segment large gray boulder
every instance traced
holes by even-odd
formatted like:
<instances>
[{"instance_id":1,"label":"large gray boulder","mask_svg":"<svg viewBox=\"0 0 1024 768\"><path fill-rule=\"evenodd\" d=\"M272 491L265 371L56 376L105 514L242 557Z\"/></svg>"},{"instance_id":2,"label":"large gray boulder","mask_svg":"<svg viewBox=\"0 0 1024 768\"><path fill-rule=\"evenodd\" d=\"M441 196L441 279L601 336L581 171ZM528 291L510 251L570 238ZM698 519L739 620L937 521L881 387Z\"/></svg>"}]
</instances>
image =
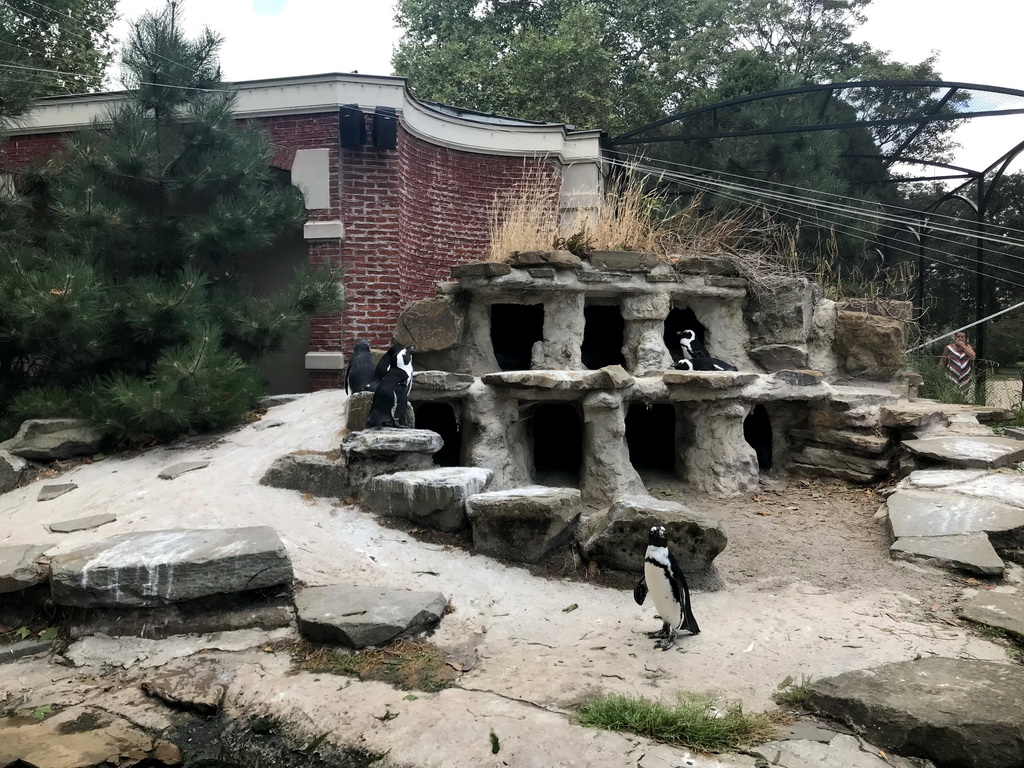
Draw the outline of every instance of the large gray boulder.
<instances>
[{"instance_id":1,"label":"large gray boulder","mask_svg":"<svg viewBox=\"0 0 1024 768\"><path fill-rule=\"evenodd\" d=\"M407 346L415 345L417 354L446 350L461 343L465 319L465 310L450 297L431 297L412 302L406 305L399 318L393 335L395 343Z\"/></svg>"},{"instance_id":2,"label":"large gray boulder","mask_svg":"<svg viewBox=\"0 0 1024 768\"><path fill-rule=\"evenodd\" d=\"M343 438L341 444L341 459L345 467L347 490L346 494L359 498L371 479L380 475L402 471L419 471L434 467L433 456L443 445L443 439L435 432L428 430L393 428L380 428L349 432Z\"/></svg>"},{"instance_id":3,"label":"large gray boulder","mask_svg":"<svg viewBox=\"0 0 1024 768\"><path fill-rule=\"evenodd\" d=\"M293 577L291 563L275 530L266 526L243 528L196 530L173 529L119 535L72 552L56 555L50 563L51 595L57 604L82 607L103 606L158 606L219 594L243 592L290 583Z\"/></svg>"},{"instance_id":4,"label":"large gray boulder","mask_svg":"<svg viewBox=\"0 0 1024 768\"><path fill-rule=\"evenodd\" d=\"M95 454L104 446L105 434L82 419L56 419L31 419L23 422L17 434L12 438L0 444L0 448L23 458L36 461L51 461Z\"/></svg>"},{"instance_id":5,"label":"large gray boulder","mask_svg":"<svg viewBox=\"0 0 1024 768\"><path fill-rule=\"evenodd\" d=\"M28 464L23 458L16 456L5 450L0 450L0 493L5 493L17 487Z\"/></svg>"},{"instance_id":6,"label":"large gray boulder","mask_svg":"<svg viewBox=\"0 0 1024 768\"><path fill-rule=\"evenodd\" d=\"M361 505L382 516L405 518L422 525L443 531L452 532L465 528L468 522L466 514L466 499L485 490L493 475L490 469L471 467L448 467L418 471L407 471L373 477L364 489L361 498Z\"/></svg>"},{"instance_id":7,"label":"large gray boulder","mask_svg":"<svg viewBox=\"0 0 1024 768\"><path fill-rule=\"evenodd\" d=\"M642 496L630 496L616 499L609 507L590 516L581 527L578 538L585 555L606 567L637 572L642 571L650 528L656 524L666 525L669 545L685 573L699 573L707 570L714 559L727 545L727 536L718 522L700 516L678 503Z\"/></svg>"},{"instance_id":8,"label":"large gray boulder","mask_svg":"<svg viewBox=\"0 0 1024 768\"><path fill-rule=\"evenodd\" d=\"M536 563L556 547L569 540L581 513L581 492L575 489L540 486L528 486L511 490L480 493L467 497L467 514L471 525L474 550L489 556L519 562Z\"/></svg>"},{"instance_id":9,"label":"large gray boulder","mask_svg":"<svg viewBox=\"0 0 1024 768\"><path fill-rule=\"evenodd\" d=\"M840 310L837 316L836 332L833 349L848 374L874 380L889 380L906 367L906 323L901 320L859 312Z\"/></svg>"},{"instance_id":10,"label":"large gray boulder","mask_svg":"<svg viewBox=\"0 0 1024 768\"><path fill-rule=\"evenodd\" d=\"M1024 666L976 660L933 657L849 672L811 682L806 703L814 711L843 721L874 744L901 754L929 759L941 768L1019 768L1024 762Z\"/></svg>"},{"instance_id":11,"label":"large gray boulder","mask_svg":"<svg viewBox=\"0 0 1024 768\"><path fill-rule=\"evenodd\" d=\"M343 586L306 587L295 596L299 632L310 641L327 644L358 648L383 644L399 636L424 630L438 623L447 606L447 598L439 592L413 592Z\"/></svg>"},{"instance_id":12,"label":"large gray boulder","mask_svg":"<svg viewBox=\"0 0 1024 768\"><path fill-rule=\"evenodd\" d=\"M347 467L342 460L322 453L296 453L279 457L264 474L259 481L261 485L298 491L320 497L342 497L349 492Z\"/></svg>"},{"instance_id":13,"label":"large gray boulder","mask_svg":"<svg viewBox=\"0 0 1024 768\"><path fill-rule=\"evenodd\" d=\"M40 545L12 545L0 546L0 594L21 591L46 581L47 576L47 569L35 561L52 545L44 544Z\"/></svg>"}]
</instances>

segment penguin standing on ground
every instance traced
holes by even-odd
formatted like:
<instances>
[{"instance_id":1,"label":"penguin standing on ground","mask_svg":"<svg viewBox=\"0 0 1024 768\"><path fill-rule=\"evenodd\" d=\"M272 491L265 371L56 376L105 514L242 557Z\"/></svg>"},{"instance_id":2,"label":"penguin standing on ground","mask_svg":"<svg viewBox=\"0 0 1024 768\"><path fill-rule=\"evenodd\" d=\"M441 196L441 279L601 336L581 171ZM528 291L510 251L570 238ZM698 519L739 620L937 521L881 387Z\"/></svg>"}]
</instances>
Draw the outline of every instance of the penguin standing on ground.
<instances>
[{"instance_id":1,"label":"penguin standing on ground","mask_svg":"<svg viewBox=\"0 0 1024 768\"><path fill-rule=\"evenodd\" d=\"M685 577L678 563L668 548L665 525L655 525L650 530L644 565L644 576L637 583L634 589L634 600L641 606L649 592L652 597L655 607L663 623L662 630L648 634L653 638L660 638L654 647L659 650L668 650L674 643L677 632L684 628L694 635L699 634L700 630L692 613L690 595Z\"/></svg>"},{"instance_id":2,"label":"penguin standing on ground","mask_svg":"<svg viewBox=\"0 0 1024 768\"><path fill-rule=\"evenodd\" d=\"M364 391L371 391L376 388L378 382L374 377L375 366L369 344L365 340L361 340L356 343L345 372L345 388L347 394Z\"/></svg>"}]
</instances>

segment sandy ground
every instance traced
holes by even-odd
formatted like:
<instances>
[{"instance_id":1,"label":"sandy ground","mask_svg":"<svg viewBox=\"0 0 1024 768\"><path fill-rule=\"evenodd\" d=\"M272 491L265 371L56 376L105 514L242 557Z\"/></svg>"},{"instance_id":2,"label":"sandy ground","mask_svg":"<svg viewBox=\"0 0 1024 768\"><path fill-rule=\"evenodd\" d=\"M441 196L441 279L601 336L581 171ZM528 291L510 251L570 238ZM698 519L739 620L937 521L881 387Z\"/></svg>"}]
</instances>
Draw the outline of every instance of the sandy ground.
<instances>
[{"instance_id":1,"label":"sandy ground","mask_svg":"<svg viewBox=\"0 0 1024 768\"><path fill-rule=\"evenodd\" d=\"M693 605L703 633L682 639L667 653L656 652L644 633L659 627L650 607L636 607L621 575L600 573L588 582L585 567L563 552L540 570L506 565L439 539L421 540L354 507L257 484L275 458L298 449L325 450L337 447L345 394L329 390L271 409L263 419L283 424L260 430L253 424L218 438L199 438L129 456L118 456L68 470L58 481L77 483L79 489L46 503L36 502L40 482L0 496L0 544L49 542L63 552L123 531L273 525L284 541L301 585L351 584L444 592L454 608L431 639L443 649L476 661L451 690L410 701L380 682L339 686L338 678L285 674L287 660L269 653L245 664L228 698L236 712L290 712L311 733L328 723L335 741L388 750L395 765L492 765L490 754L477 754L495 722L501 724L510 745L492 764L531 765L718 765L712 760L684 763L684 754L616 734L598 733L570 724L572 707L591 695L614 691L668 699L680 692L712 691L752 709L773 708L772 695L783 678L826 675L929 655L1008 661L1004 648L967 631L952 615L955 601L968 580L942 571L888 560L886 522L874 518L881 500L875 493L828 482L768 481L758 494L727 502L694 497L679 483L651 481L652 492L721 519L730 540L713 577L694 584ZM34 662L0 665L0 697L81 701L101 694L70 671ZM77 649L79 663L90 669L157 652L87 641ZM116 513L117 521L96 530L66 535L49 534L44 525L102 512ZM157 472L175 462L208 459L210 466L169 481L157 479ZM109 698L145 672L139 668L101 696ZM189 654L201 646L166 642L171 656ZM386 704L407 715L384 723L377 719ZM217 638L201 647L217 647L227 641Z\"/></svg>"}]
</instances>

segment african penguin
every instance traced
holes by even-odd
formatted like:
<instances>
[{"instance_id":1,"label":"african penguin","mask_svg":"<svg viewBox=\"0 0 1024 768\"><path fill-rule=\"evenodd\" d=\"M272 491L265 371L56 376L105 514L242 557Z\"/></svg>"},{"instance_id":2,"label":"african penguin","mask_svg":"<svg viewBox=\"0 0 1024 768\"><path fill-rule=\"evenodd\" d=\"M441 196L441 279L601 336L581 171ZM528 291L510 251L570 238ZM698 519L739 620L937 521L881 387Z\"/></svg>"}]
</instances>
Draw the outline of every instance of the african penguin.
<instances>
[{"instance_id":1,"label":"african penguin","mask_svg":"<svg viewBox=\"0 0 1024 768\"><path fill-rule=\"evenodd\" d=\"M356 343L345 372L345 387L347 395L376 388L377 382L374 378L374 363L369 344L365 340L361 340Z\"/></svg>"},{"instance_id":2,"label":"african penguin","mask_svg":"<svg viewBox=\"0 0 1024 768\"><path fill-rule=\"evenodd\" d=\"M710 355L702 342L698 339L695 331L690 328L678 333L684 358L688 360L701 357L710 357Z\"/></svg>"},{"instance_id":3,"label":"african penguin","mask_svg":"<svg viewBox=\"0 0 1024 768\"><path fill-rule=\"evenodd\" d=\"M701 358L682 359L673 364L674 369L686 371L737 371L738 369L734 366L716 358L708 357L699 357Z\"/></svg>"},{"instance_id":4,"label":"african penguin","mask_svg":"<svg viewBox=\"0 0 1024 768\"><path fill-rule=\"evenodd\" d=\"M692 613L689 590L685 577L678 563L668 548L665 525L655 525L650 529L648 546L645 554L644 575L637 583L634 589L634 600L641 606L649 592L652 597L655 607L663 623L662 630L648 634L653 638L661 638L654 648L661 650L667 650L672 647L678 630L685 629L695 635L701 632Z\"/></svg>"},{"instance_id":5,"label":"african penguin","mask_svg":"<svg viewBox=\"0 0 1024 768\"><path fill-rule=\"evenodd\" d=\"M366 428L389 427L399 427L405 419L409 388L407 382L409 374L400 367L395 366L388 369L378 384L373 396L370 410L366 422Z\"/></svg>"}]
</instances>

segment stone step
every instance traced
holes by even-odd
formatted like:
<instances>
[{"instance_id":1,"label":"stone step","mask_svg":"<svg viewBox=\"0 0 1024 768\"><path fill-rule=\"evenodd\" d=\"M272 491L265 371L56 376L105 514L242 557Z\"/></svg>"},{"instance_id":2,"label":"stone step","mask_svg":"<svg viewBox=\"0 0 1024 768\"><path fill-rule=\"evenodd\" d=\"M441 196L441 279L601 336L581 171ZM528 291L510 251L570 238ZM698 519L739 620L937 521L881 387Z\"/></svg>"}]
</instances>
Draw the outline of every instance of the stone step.
<instances>
[{"instance_id":1,"label":"stone step","mask_svg":"<svg viewBox=\"0 0 1024 768\"><path fill-rule=\"evenodd\" d=\"M123 534L75 551L54 556L50 564L50 584L54 601L62 605L85 607L100 606L150 607L191 600L217 594L236 593L290 583L293 577L291 563L277 532L270 526L223 529L175 529Z\"/></svg>"},{"instance_id":2,"label":"stone step","mask_svg":"<svg viewBox=\"0 0 1024 768\"><path fill-rule=\"evenodd\" d=\"M1010 633L1020 640L1024 640L1024 598L1020 595L985 590L978 593L963 606L962 616L974 622L1001 629Z\"/></svg>"},{"instance_id":3,"label":"stone step","mask_svg":"<svg viewBox=\"0 0 1024 768\"><path fill-rule=\"evenodd\" d=\"M905 537L899 539L890 546L890 555L896 559L925 561L935 565L986 575L994 576L1003 575L1005 565L985 534L974 533L943 536Z\"/></svg>"},{"instance_id":4,"label":"stone step","mask_svg":"<svg viewBox=\"0 0 1024 768\"><path fill-rule=\"evenodd\" d=\"M373 477L363 490L360 501L364 507L382 516L404 518L434 529L450 532L461 530L467 526L466 499L485 490L493 475L492 470L478 467L447 467L427 470L398 472Z\"/></svg>"},{"instance_id":5,"label":"stone step","mask_svg":"<svg viewBox=\"0 0 1024 768\"><path fill-rule=\"evenodd\" d=\"M507 490L475 494L467 498L467 515L472 526L473 549L488 556L519 562L537 563L553 549L569 540L579 520L582 509L580 490L535 485Z\"/></svg>"},{"instance_id":6,"label":"stone step","mask_svg":"<svg viewBox=\"0 0 1024 768\"><path fill-rule=\"evenodd\" d=\"M965 435L947 435L943 436L905 440L901 444L907 450L921 457L963 468L995 468L1006 467L1024 461L1024 443L1014 439L995 436Z\"/></svg>"},{"instance_id":7,"label":"stone step","mask_svg":"<svg viewBox=\"0 0 1024 768\"><path fill-rule=\"evenodd\" d=\"M437 624L446 610L448 599L440 592L417 592L336 585L304 588L295 597L299 632L310 641L359 649L386 643L399 636L424 630Z\"/></svg>"}]
</instances>

